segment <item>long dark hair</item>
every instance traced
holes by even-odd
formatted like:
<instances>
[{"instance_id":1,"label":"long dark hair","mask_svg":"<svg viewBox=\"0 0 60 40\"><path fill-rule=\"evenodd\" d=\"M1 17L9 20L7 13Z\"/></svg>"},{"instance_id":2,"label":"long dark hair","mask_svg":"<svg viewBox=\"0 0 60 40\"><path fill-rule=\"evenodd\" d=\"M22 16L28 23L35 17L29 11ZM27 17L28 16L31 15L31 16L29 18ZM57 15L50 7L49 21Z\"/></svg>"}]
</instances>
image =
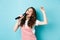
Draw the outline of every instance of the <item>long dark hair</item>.
<instances>
[{"instance_id":1,"label":"long dark hair","mask_svg":"<svg viewBox=\"0 0 60 40\"><path fill-rule=\"evenodd\" d=\"M36 19L36 12L35 8L31 7L29 7L26 11L31 8L32 10L33 8L33 12L28 22L28 25L31 29L35 23ZM26 17L26 14L23 19L22 19L20 24L21 28L25 23ZM25 13L26 13L26 12L25 11Z\"/></svg>"}]
</instances>

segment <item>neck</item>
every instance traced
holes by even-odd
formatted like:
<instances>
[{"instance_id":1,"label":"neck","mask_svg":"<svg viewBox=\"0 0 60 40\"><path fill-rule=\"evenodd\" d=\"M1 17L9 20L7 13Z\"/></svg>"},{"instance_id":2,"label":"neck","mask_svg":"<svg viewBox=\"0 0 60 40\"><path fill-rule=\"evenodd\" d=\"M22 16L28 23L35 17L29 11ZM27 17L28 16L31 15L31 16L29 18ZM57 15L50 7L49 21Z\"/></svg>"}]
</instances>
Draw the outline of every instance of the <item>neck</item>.
<instances>
[{"instance_id":1,"label":"neck","mask_svg":"<svg viewBox=\"0 0 60 40\"><path fill-rule=\"evenodd\" d=\"M26 20L29 20L31 18L27 17L26 16Z\"/></svg>"}]
</instances>

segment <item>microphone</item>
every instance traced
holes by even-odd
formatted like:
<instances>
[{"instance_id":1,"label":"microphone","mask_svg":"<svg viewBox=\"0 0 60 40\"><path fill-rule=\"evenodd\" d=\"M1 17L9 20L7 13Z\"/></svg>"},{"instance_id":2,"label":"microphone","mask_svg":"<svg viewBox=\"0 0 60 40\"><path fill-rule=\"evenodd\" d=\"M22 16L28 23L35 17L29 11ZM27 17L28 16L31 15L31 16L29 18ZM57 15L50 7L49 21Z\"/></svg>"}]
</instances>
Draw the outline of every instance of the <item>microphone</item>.
<instances>
[{"instance_id":1,"label":"microphone","mask_svg":"<svg viewBox=\"0 0 60 40\"><path fill-rule=\"evenodd\" d=\"M14 19L16 20L22 18L19 16ZM25 13L22 15L25 16L27 14Z\"/></svg>"}]
</instances>

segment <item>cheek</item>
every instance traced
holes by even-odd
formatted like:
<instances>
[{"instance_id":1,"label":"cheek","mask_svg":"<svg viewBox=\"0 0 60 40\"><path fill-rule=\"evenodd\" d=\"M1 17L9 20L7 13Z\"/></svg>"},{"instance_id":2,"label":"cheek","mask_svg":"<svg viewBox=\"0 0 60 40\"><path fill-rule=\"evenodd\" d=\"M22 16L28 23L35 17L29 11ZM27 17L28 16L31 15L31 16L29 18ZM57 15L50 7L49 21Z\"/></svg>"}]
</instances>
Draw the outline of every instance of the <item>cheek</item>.
<instances>
[{"instance_id":1,"label":"cheek","mask_svg":"<svg viewBox=\"0 0 60 40\"><path fill-rule=\"evenodd\" d=\"M31 17L31 14L30 15Z\"/></svg>"},{"instance_id":2,"label":"cheek","mask_svg":"<svg viewBox=\"0 0 60 40\"><path fill-rule=\"evenodd\" d=\"M32 13L29 14L32 15Z\"/></svg>"}]
</instances>

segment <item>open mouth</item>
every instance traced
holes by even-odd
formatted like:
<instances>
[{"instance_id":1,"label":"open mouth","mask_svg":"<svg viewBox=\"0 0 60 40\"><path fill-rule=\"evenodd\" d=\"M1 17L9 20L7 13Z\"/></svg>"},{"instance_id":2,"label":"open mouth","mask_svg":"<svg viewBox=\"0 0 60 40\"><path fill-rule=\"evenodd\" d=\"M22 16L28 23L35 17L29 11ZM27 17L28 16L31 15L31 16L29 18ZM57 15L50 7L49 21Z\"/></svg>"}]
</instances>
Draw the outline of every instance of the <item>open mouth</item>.
<instances>
[{"instance_id":1,"label":"open mouth","mask_svg":"<svg viewBox=\"0 0 60 40\"><path fill-rule=\"evenodd\" d=\"M28 13L27 15L29 15Z\"/></svg>"}]
</instances>

